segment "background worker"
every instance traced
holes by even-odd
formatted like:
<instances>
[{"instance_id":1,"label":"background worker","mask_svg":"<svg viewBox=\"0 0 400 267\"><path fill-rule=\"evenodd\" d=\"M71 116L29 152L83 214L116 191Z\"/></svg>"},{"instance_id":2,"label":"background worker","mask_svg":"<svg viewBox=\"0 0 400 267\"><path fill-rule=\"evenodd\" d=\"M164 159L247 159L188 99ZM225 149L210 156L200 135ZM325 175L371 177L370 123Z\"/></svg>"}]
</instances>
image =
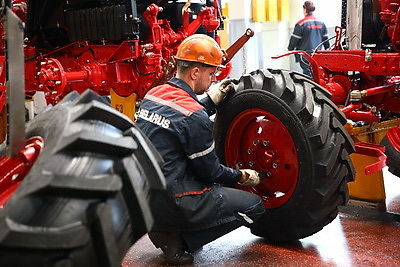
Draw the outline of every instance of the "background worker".
<instances>
[{"instance_id":1,"label":"background worker","mask_svg":"<svg viewBox=\"0 0 400 267\"><path fill-rule=\"evenodd\" d=\"M303 12L305 17L301 20L296 23L294 30L289 41L288 50L302 50L310 54L323 42L323 45L325 49L329 48L328 34L326 26L322 21L316 18L313 14L315 7L313 1L305 1L303 5ZM304 74L312 77L312 73L308 62L305 57L295 54L296 62L299 62Z\"/></svg>"},{"instance_id":2,"label":"background worker","mask_svg":"<svg viewBox=\"0 0 400 267\"><path fill-rule=\"evenodd\" d=\"M185 264L193 262L193 256L189 253L243 225L249 226L262 215L265 209L260 197L254 194L236 189L222 186L220 184L233 187L237 183L249 187L255 187L260 181L258 173L251 169L237 170L221 165L214 150L214 141L212 135L212 126L209 118L215 111L215 106L222 102L228 92L233 89L232 80L227 80L208 92L208 96L199 101L196 95L202 95L216 79L215 74L223 59L223 53L214 39L202 34L197 34L189 37L180 44L177 53L177 75L165 84L151 89L145 97L137 114L137 125L150 139L165 161L162 168L167 184L166 192L155 199L152 204L152 211L155 218L155 224L149 236L155 246L161 248L169 264Z\"/></svg>"}]
</instances>

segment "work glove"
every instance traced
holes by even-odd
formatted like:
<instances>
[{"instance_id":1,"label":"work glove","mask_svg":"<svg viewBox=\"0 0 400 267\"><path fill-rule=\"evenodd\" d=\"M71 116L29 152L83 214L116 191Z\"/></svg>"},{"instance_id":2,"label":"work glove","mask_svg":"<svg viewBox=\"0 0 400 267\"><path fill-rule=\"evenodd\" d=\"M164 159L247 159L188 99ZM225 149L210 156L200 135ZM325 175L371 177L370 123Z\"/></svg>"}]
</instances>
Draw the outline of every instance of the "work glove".
<instances>
[{"instance_id":1,"label":"work glove","mask_svg":"<svg viewBox=\"0 0 400 267\"><path fill-rule=\"evenodd\" d=\"M232 90L234 89L234 84L238 84L240 82L236 79L225 79L220 83L215 86L215 88L211 89L206 92L211 99L215 105L219 105L225 98L228 93Z\"/></svg>"},{"instance_id":2,"label":"work glove","mask_svg":"<svg viewBox=\"0 0 400 267\"><path fill-rule=\"evenodd\" d=\"M257 186L260 182L260 177L258 172L251 169L244 169L240 170L242 173L242 179L237 183L240 185L245 187L249 187L249 188Z\"/></svg>"}]
</instances>

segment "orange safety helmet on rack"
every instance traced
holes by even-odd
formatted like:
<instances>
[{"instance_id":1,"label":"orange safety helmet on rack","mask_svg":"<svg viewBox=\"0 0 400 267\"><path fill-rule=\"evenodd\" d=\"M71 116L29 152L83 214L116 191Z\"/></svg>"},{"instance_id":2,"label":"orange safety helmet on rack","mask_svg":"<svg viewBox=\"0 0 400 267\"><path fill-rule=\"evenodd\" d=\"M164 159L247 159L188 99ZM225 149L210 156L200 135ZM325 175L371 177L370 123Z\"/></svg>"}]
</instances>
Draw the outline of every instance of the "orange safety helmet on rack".
<instances>
[{"instance_id":1,"label":"orange safety helmet on rack","mask_svg":"<svg viewBox=\"0 0 400 267\"><path fill-rule=\"evenodd\" d=\"M195 34L190 36L183 40L179 47L175 58L179 60L189 61L202 63L207 65L219 67L223 67L222 62L224 54L221 49L217 42L212 38L204 34Z\"/></svg>"}]
</instances>

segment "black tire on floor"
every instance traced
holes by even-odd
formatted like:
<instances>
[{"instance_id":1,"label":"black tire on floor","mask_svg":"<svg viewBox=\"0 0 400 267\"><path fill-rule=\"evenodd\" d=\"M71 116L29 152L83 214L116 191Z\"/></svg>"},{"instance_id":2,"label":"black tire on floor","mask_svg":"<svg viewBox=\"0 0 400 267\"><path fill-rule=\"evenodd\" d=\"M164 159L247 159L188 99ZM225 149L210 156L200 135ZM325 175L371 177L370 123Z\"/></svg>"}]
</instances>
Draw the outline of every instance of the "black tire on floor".
<instances>
[{"instance_id":1,"label":"black tire on floor","mask_svg":"<svg viewBox=\"0 0 400 267\"><path fill-rule=\"evenodd\" d=\"M266 211L261 219L257 221L251 229L252 233L272 241L288 241L307 237L317 232L334 219L338 213L338 206L347 204L348 198L347 182L354 180L354 169L348 154L354 152L354 147L350 137L343 127L346 120L336 106L329 100L330 96L326 90L309 80L304 75L289 71L264 69L255 71L240 78L240 82L236 87L236 92L230 95L218 110L214 125L214 132L216 143L216 150L221 162L226 163L226 156L230 153L247 154L254 153L250 150L231 147L234 142L242 144L246 140L234 141L241 138L239 129L246 132L250 125L238 125L240 119L248 112L253 112L259 121L258 112L271 114L277 118L287 130L292 138L297 155L296 162L298 166L298 175L293 192L288 200L276 207L268 208L265 199ZM240 168L250 168L260 171L269 171L255 165L251 166L240 163ZM275 167L291 169L290 163L283 166L276 164ZM263 188L270 178L266 177L261 184ZM282 176L275 181L284 181L288 177ZM233 138L227 142L227 134ZM278 151L284 147L274 147ZM264 145L274 146L273 142ZM251 191L260 195L258 190ZM260 138L264 134L259 131ZM259 143L256 139L254 146ZM268 196L260 194L263 198Z\"/></svg>"},{"instance_id":2,"label":"black tire on floor","mask_svg":"<svg viewBox=\"0 0 400 267\"><path fill-rule=\"evenodd\" d=\"M385 153L387 157L386 166L387 164L388 168L389 172L390 172L396 176L400 177L400 154L394 147L391 143L386 136L385 136L380 144L385 146Z\"/></svg>"},{"instance_id":3,"label":"black tire on floor","mask_svg":"<svg viewBox=\"0 0 400 267\"><path fill-rule=\"evenodd\" d=\"M10 200L0 212L0 266L120 266L125 254L135 241L151 229L153 221L149 206L150 198L165 188L165 181L158 163L162 161L150 143L127 117L111 108L105 100L91 91L86 91L80 96L75 92L70 94L54 107L44 112L28 123L26 137L41 136L44 140L44 148L29 172Z\"/></svg>"}]
</instances>

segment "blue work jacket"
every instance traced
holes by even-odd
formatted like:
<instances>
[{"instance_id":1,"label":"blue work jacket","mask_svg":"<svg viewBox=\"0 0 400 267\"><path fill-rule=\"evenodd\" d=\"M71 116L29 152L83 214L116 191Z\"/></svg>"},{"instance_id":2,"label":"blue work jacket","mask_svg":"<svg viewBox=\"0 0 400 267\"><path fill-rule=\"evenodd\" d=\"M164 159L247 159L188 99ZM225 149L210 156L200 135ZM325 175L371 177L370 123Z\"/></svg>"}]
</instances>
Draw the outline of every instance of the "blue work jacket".
<instances>
[{"instance_id":1,"label":"blue work jacket","mask_svg":"<svg viewBox=\"0 0 400 267\"><path fill-rule=\"evenodd\" d=\"M167 190L152 202L152 209L155 220L153 231L171 231L200 230L235 220L233 214L224 210L226 203L223 189L219 184L232 186L238 182L241 177L241 172L220 164L214 149L215 144L212 134L212 124L209 117L214 111L214 105L208 96L200 102L191 88L183 81L177 78L173 78L165 84L155 87L147 93L136 115L137 125L151 141L164 159L162 170L165 176L167 184Z\"/></svg>"},{"instance_id":2,"label":"blue work jacket","mask_svg":"<svg viewBox=\"0 0 400 267\"><path fill-rule=\"evenodd\" d=\"M294 30L289 41L288 50L301 50L305 51L310 54L314 51L321 42L325 41L323 45L325 49L329 48L328 34L326 26L322 21L318 19L312 14L308 14L306 17L296 23Z\"/></svg>"}]
</instances>

